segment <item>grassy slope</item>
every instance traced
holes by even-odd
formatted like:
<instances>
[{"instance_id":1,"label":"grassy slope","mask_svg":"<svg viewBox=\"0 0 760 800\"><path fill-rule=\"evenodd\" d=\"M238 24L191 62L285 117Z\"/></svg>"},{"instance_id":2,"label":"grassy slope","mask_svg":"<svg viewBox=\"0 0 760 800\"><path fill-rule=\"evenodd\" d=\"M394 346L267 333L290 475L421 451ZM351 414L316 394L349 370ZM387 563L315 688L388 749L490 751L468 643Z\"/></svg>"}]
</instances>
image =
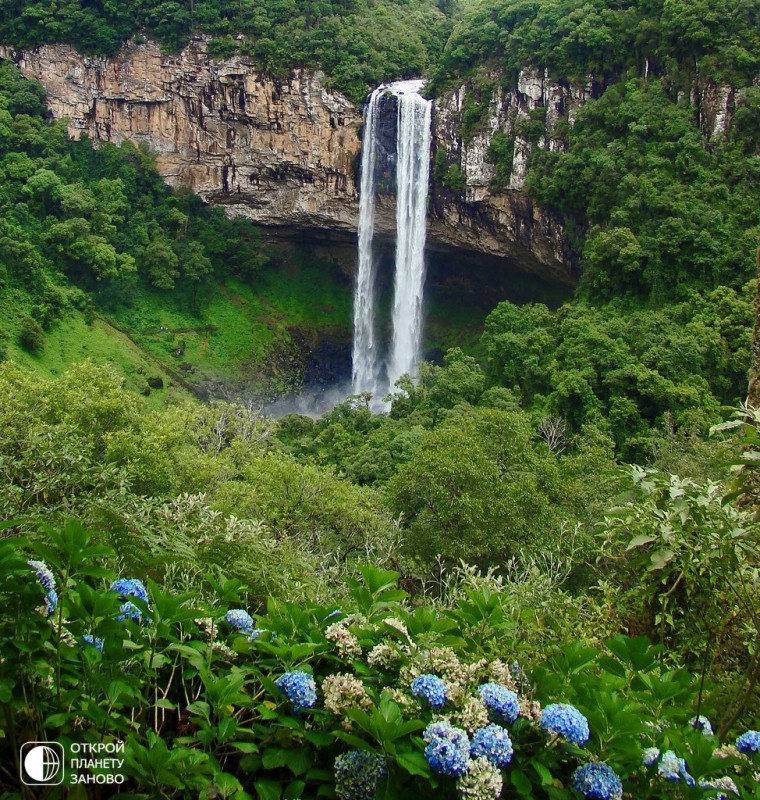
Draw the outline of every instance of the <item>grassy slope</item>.
<instances>
[{"instance_id":1,"label":"grassy slope","mask_svg":"<svg viewBox=\"0 0 760 800\"><path fill-rule=\"evenodd\" d=\"M286 257L259 272L250 282L230 277L207 285L200 294L198 313L192 313L189 298L179 293L139 287L132 293L130 305L101 312L90 326L82 313L71 309L47 331L45 346L39 354L31 355L18 346L16 335L22 318L32 312L30 299L21 291L9 291L0 301L0 332L7 334L9 357L41 374L55 375L84 358L113 365L131 391L146 392L148 378L161 377L165 389L152 389L147 400L154 406L210 389L217 393L269 396L297 388L305 363L304 353L326 343L351 344L352 282L335 262L292 251ZM447 348L457 346L474 356L482 356L479 340L487 310L474 303L463 303L461 292L431 288L426 305L424 352L439 358Z\"/></svg>"}]
</instances>

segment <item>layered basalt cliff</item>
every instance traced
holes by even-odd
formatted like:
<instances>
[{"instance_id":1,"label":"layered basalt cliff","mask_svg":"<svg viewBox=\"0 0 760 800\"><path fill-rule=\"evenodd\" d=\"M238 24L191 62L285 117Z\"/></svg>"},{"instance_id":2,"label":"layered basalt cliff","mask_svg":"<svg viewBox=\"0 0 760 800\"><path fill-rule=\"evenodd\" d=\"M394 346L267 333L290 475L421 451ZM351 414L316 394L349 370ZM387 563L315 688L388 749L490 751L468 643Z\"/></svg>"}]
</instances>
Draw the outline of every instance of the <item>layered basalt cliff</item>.
<instances>
[{"instance_id":1,"label":"layered basalt cliff","mask_svg":"<svg viewBox=\"0 0 760 800\"><path fill-rule=\"evenodd\" d=\"M190 188L208 202L223 205L230 214L242 215L285 236L352 243L358 221L357 164L361 148L362 113L342 95L327 88L322 73L296 69L287 80L275 80L241 56L220 60L209 57L206 40L196 39L177 55L166 55L155 42L130 43L114 58L85 57L68 45L49 45L21 53L0 46L0 56L17 62L24 74L44 84L53 116L68 119L69 133L75 137L86 134L96 141L146 143L155 154L158 170L171 185ZM464 136L463 114L477 89L467 83L435 100L433 148L461 170L464 188L460 191L435 190L429 216L428 246L435 250L490 257L555 282L572 283L575 265L560 218L539 208L522 192L531 147L563 148L559 122L571 122L579 107L599 90L592 79L578 86L555 81L544 73L526 67L513 87L505 90L499 76L493 76L495 89L475 130ZM702 124L707 136L725 129L730 117L732 90L709 86L691 99L699 105ZM495 133L504 133L513 145L512 173L498 191L493 189L494 169L487 154ZM395 231L395 210L391 193L379 197L376 224L379 236ZM529 140L523 132L540 109L542 130Z\"/></svg>"},{"instance_id":2,"label":"layered basalt cliff","mask_svg":"<svg viewBox=\"0 0 760 800\"><path fill-rule=\"evenodd\" d=\"M51 111L56 118L67 118L70 136L86 134L95 141L146 143L155 154L158 170L171 185L188 187L210 203L225 205L227 211L290 235L350 240L355 234L358 216L356 166L361 147L361 112L343 96L326 88L322 74L295 69L287 80L279 81L261 72L242 56L217 61L208 55L206 42L198 38L178 54L166 56L155 42L130 43L115 58L85 57L68 45L50 45L18 53L7 47L0 48L0 57L15 60L25 75L43 83ZM428 243L436 250L472 251L508 261L512 266L564 282L572 281L572 264L560 222L536 208L517 188L493 194L486 187L485 151L468 144L468 192L462 196L448 196L435 204L435 213L430 214ZM436 147L460 147L450 108L462 99L458 93L436 103ZM396 228L392 198L380 199L377 218L378 234L391 233Z\"/></svg>"}]
</instances>

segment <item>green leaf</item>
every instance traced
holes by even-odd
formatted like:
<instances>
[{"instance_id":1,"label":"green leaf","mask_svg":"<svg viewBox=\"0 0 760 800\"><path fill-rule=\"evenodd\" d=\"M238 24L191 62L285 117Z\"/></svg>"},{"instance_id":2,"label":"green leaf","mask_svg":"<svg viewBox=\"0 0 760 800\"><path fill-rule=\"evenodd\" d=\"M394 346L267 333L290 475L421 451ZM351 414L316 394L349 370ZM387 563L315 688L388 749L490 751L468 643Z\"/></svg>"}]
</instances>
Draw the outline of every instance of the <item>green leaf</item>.
<instances>
[{"instance_id":1,"label":"green leaf","mask_svg":"<svg viewBox=\"0 0 760 800\"><path fill-rule=\"evenodd\" d=\"M525 797L532 797L533 793L532 784L522 771L518 769L513 769L508 773L512 784L516 788L517 793Z\"/></svg>"},{"instance_id":2,"label":"green leaf","mask_svg":"<svg viewBox=\"0 0 760 800\"><path fill-rule=\"evenodd\" d=\"M396 762L404 769L411 774L427 778L432 774L429 766L423 754L415 751L410 752L396 753Z\"/></svg>"},{"instance_id":3,"label":"green leaf","mask_svg":"<svg viewBox=\"0 0 760 800\"><path fill-rule=\"evenodd\" d=\"M531 761L531 765L536 772L541 782L541 786L548 786L553 785L554 780L552 775L548 768L538 761Z\"/></svg>"},{"instance_id":4,"label":"green leaf","mask_svg":"<svg viewBox=\"0 0 760 800\"><path fill-rule=\"evenodd\" d=\"M302 780L294 780L287 786L283 795L283 800L296 800L301 797L306 787L306 782Z\"/></svg>"},{"instance_id":5,"label":"green leaf","mask_svg":"<svg viewBox=\"0 0 760 800\"><path fill-rule=\"evenodd\" d=\"M598 659L599 666L607 672L620 678L625 678L627 674L625 667L616 659L607 656L603 656Z\"/></svg>"},{"instance_id":6,"label":"green leaf","mask_svg":"<svg viewBox=\"0 0 760 800\"><path fill-rule=\"evenodd\" d=\"M668 549L656 550L651 556L650 561L651 562L650 571L654 571L662 569L675 557L675 553L671 550Z\"/></svg>"},{"instance_id":7,"label":"green leaf","mask_svg":"<svg viewBox=\"0 0 760 800\"><path fill-rule=\"evenodd\" d=\"M641 534L632 538L626 548L626 552L634 548L643 546L652 542L656 540L656 537L648 534Z\"/></svg>"},{"instance_id":8,"label":"green leaf","mask_svg":"<svg viewBox=\"0 0 760 800\"><path fill-rule=\"evenodd\" d=\"M269 779L262 779L253 784L259 800L280 800L281 794L281 787L279 782Z\"/></svg>"}]
</instances>

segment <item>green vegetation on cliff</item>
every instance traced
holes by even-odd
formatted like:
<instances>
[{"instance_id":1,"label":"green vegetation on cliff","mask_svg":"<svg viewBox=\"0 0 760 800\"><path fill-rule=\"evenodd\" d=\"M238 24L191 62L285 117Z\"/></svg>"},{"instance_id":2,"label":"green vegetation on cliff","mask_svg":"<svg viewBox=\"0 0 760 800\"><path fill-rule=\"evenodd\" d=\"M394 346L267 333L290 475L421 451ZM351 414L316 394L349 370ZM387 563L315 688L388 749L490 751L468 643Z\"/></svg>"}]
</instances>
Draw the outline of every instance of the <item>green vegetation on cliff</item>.
<instances>
[{"instance_id":1,"label":"green vegetation on cliff","mask_svg":"<svg viewBox=\"0 0 760 800\"><path fill-rule=\"evenodd\" d=\"M169 48L181 48L195 32L214 36L210 52L223 57L239 52L273 74L286 74L296 65L324 69L335 86L359 103L371 87L395 77L418 75L426 71L443 48L450 31L449 2L430 0L248 0L238 3L216 0L149 0L124 3L57 2L52 5L39 0L15 0L0 7L0 40L25 48L50 41L73 43L81 52L114 54L128 37L144 33L158 38Z\"/></svg>"}]
</instances>

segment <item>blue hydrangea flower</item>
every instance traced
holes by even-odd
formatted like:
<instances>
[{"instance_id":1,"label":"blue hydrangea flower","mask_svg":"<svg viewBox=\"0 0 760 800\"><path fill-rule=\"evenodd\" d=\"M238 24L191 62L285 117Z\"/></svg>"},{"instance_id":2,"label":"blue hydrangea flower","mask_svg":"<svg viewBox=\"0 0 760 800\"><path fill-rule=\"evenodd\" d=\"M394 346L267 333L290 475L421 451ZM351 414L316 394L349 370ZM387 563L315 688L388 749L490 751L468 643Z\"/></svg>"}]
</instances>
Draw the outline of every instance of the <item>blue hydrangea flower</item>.
<instances>
[{"instance_id":1,"label":"blue hydrangea flower","mask_svg":"<svg viewBox=\"0 0 760 800\"><path fill-rule=\"evenodd\" d=\"M440 678L431 674L423 674L414 680L411 685L411 690L412 694L423 699L429 703L433 708L438 709L444 706L448 698L447 691L444 681Z\"/></svg>"},{"instance_id":2,"label":"blue hydrangea flower","mask_svg":"<svg viewBox=\"0 0 760 800\"><path fill-rule=\"evenodd\" d=\"M519 714L519 700L517 694L500 684L491 682L478 686L478 691L485 705L498 721L502 721L510 724L516 721Z\"/></svg>"},{"instance_id":3,"label":"blue hydrangea flower","mask_svg":"<svg viewBox=\"0 0 760 800\"><path fill-rule=\"evenodd\" d=\"M44 561L30 560L26 563L35 571L37 579L42 586L47 591L54 591L56 587L56 583L54 575Z\"/></svg>"},{"instance_id":4,"label":"blue hydrangea flower","mask_svg":"<svg viewBox=\"0 0 760 800\"><path fill-rule=\"evenodd\" d=\"M85 643L96 647L102 654L103 651L104 643L102 638L93 636L93 634L85 634L81 637Z\"/></svg>"},{"instance_id":5,"label":"blue hydrangea flower","mask_svg":"<svg viewBox=\"0 0 760 800\"><path fill-rule=\"evenodd\" d=\"M589 800L621 800L623 788L621 780L614 771L606 764L598 762L582 765L573 772L571 779L571 785L575 790Z\"/></svg>"},{"instance_id":6,"label":"blue hydrangea flower","mask_svg":"<svg viewBox=\"0 0 760 800\"><path fill-rule=\"evenodd\" d=\"M58 604L58 597L57 593L54 589L50 589L46 594L45 599L46 611L48 616L52 615L56 609Z\"/></svg>"},{"instance_id":7,"label":"blue hydrangea flower","mask_svg":"<svg viewBox=\"0 0 760 800\"><path fill-rule=\"evenodd\" d=\"M658 760L660 756L660 750L655 747L651 747L644 750L642 761L643 765L649 767L653 766Z\"/></svg>"},{"instance_id":8,"label":"blue hydrangea flower","mask_svg":"<svg viewBox=\"0 0 760 800\"><path fill-rule=\"evenodd\" d=\"M714 798L714 800L729 800L728 796L725 792L730 792L739 797L739 791L733 779L727 776L711 780L701 779L698 782L699 787L704 790L709 789L722 789Z\"/></svg>"},{"instance_id":9,"label":"blue hydrangea flower","mask_svg":"<svg viewBox=\"0 0 760 800\"><path fill-rule=\"evenodd\" d=\"M52 615L56 608L58 603L58 596L56 590L56 583L54 575L44 561L30 560L26 562L35 571L37 580L45 591L45 607L47 616Z\"/></svg>"},{"instance_id":10,"label":"blue hydrangea flower","mask_svg":"<svg viewBox=\"0 0 760 800\"><path fill-rule=\"evenodd\" d=\"M120 612L116 617L116 621L123 621L127 619L131 619L138 623L142 623L144 619L142 612L130 601L127 601L120 606Z\"/></svg>"},{"instance_id":11,"label":"blue hydrangea flower","mask_svg":"<svg viewBox=\"0 0 760 800\"><path fill-rule=\"evenodd\" d=\"M136 597L147 603L149 602L148 593L144 585L139 579L131 578L120 578L113 582L110 587L110 591L116 592L123 597L128 596Z\"/></svg>"},{"instance_id":12,"label":"blue hydrangea flower","mask_svg":"<svg viewBox=\"0 0 760 800\"><path fill-rule=\"evenodd\" d=\"M578 709L569 704L550 704L545 707L542 712L539 725L544 731L557 734L579 746L583 746L589 739L590 733L587 719Z\"/></svg>"},{"instance_id":13,"label":"blue hydrangea flower","mask_svg":"<svg viewBox=\"0 0 760 800\"><path fill-rule=\"evenodd\" d=\"M658 768L658 774L666 780L672 782L677 782L683 778L688 786L694 786L694 778L688 773L685 760L677 756L675 752L671 750L667 750L662 755Z\"/></svg>"},{"instance_id":14,"label":"blue hydrangea flower","mask_svg":"<svg viewBox=\"0 0 760 800\"><path fill-rule=\"evenodd\" d=\"M314 707L317 701L316 686L313 676L300 670L296 670L285 673L276 682L277 688L287 696L294 711L299 712L304 709L309 709Z\"/></svg>"},{"instance_id":15,"label":"blue hydrangea flower","mask_svg":"<svg viewBox=\"0 0 760 800\"><path fill-rule=\"evenodd\" d=\"M430 743L436 739L441 738L449 740L460 750L465 757L468 757L470 752L470 741L465 731L459 728L452 726L449 722L443 721L440 721L429 724L423 732L423 738L426 743Z\"/></svg>"},{"instance_id":16,"label":"blue hydrangea flower","mask_svg":"<svg viewBox=\"0 0 760 800\"><path fill-rule=\"evenodd\" d=\"M113 582L109 588L112 591L116 592L123 597L135 597L147 603L149 602L148 593L144 585L139 579L131 578L120 578ZM117 621L123 621L127 619L131 619L140 624L145 621L144 615L131 601L127 601L121 605L119 614L116 618Z\"/></svg>"},{"instance_id":17,"label":"blue hydrangea flower","mask_svg":"<svg viewBox=\"0 0 760 800\"><path fill-rule=\"evenodd\" d=\"M749 730L737 737L736 745L740 752L750 756L760 752L760 731Z\"/></svg>"},{"instance_id":18,"label":"blue hydrangea flower","mask_svg":"<svg viewBox=\"0 0 760 800\"><path fill-rule=\"evenodd\" d=\"M268 631L265 629L253 629L248 636L248 641L253 642L257 640L260 636ZM275 638L275 634L272 634L272 638Z\"/></svg>"},{"instance_id":19,"label":"blue hydrangea flower","mask_svg":"<svg viewBox=\"0 0 760 800\"><path fill-rule=\"evenodd\" d=\"M484 757L497 767L506 767L511 760L514 751L510 737L505 728L495 724L491 724L486 727L480 729L474 734L470 750L470 754L473 759Z\"/></svg>"},{"instance_id":20,"label":"blue hydrangea flower","mask_svg":"<svg viewBox=\"0 0 760 800\"><path fill-rule=\"evenodd\" d=\"M250 634L254 628L254 621L247 611L240 609L230 609L226 614L224 618L227 623L239 632Z\"/></svg>"},{"instance_id":21,"label":"blue hydrangea flower","mask_svg":"<svg viewBox=\"0 0 760 800\"><path fill-rule=\"evenodd\" d=\"M360 750L353 750L337 757L334 766L335 788L337 800L371 800L375 797L379 781L387 776L388 772L386 759L379 755Z\"/></svg>"},{"instance_id":22,"label":"blue hydrangea flower","mask_svg":"<svg viewBox=\"0 0 760 800\"><path fill-rule=\"evenodd\" d=\"M705 735L713 735L713 730L709 719L703 715L697 715L699 716L694 716L690 719L688 725L696 729L701 729Z\"/></svg>"},{"instance_id":23,"label":"blue hydrangea flower","mask_svg":"<svg viewBox=\"0 0 760 800\"><path fill-rule=\"evenodd\" d=\"M434 737L425 748L424 755L432 770L440 774L455 777L460 777L466 774L468 767L468 754L452 739L440 737Z\"/></svg>"}]
</instances>

